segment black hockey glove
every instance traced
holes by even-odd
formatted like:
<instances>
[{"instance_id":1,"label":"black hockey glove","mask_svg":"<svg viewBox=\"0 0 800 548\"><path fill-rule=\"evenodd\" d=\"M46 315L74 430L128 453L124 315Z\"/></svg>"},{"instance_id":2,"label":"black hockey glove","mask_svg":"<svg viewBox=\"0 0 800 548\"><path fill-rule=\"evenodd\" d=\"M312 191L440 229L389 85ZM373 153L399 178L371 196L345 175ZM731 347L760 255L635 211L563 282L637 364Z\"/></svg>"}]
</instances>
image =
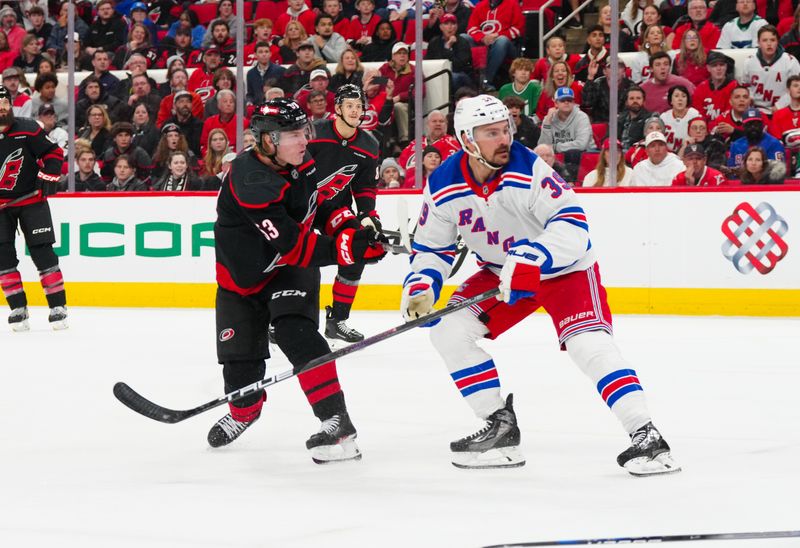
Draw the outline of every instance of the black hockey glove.
<instances>
[{"instance_id":1,"label":"black hockey glove","mask_svg":"<svg viewBox=\"0 0 800 548\"><path fill-rule=\"evenodd\" d=\"M60 178L58 175L53 175L40 171L37 173L36 188L41 191L43 197L56 194L58 190L58 185Z\"/></svg>"},{"instance_id":2,"label":"black hockey glove","mask_svg":"<svg viewBox=\"0 0 800 548\"><path fill-rule=\"evenodd\" d=\"M373 264L379 262L387 253L381 242L387 242L385 236L377 233L370 228L365 228L358 230L349 228L340 232L335 241L337 259L337 263L342 266L347 266L355 264Z\"/></svg>"},{"instance_id":3,"label":"black hockey glove","mask_svg":"<svg viewBox=\"0 0 800 548\"><path fill-rule=\"evenodd\" d=\"M382 234L382 224L379 217L377 211L373 210L368 212L360 212L357 217L359 221L363 227L367 227L373 229L376 233Z\"/></svg>"}]
</instances>

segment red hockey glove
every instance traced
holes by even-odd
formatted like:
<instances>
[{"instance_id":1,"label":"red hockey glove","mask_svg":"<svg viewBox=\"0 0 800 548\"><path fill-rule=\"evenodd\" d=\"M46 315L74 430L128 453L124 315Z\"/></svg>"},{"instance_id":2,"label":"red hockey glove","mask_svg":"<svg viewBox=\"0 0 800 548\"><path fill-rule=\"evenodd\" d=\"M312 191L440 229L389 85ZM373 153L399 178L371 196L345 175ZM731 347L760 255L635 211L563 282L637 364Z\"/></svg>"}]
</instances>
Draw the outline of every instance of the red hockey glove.
<instances>
[{"instance_id":1,"label":"red hockey glove","mask_svg":"<svg viewBox=\"0 0 800 548\"><path fill-rule=\"evenodd\" d=\"M381 260L387 253L381 244L381 238L371 229L367 228L359 230L355 230L350 227L341 231L335 240L337 259L337 263L342 266L347 266L355 264L374 264Z\"/></svg>"},{"instance_id":2,"label":"red hockey glove","mask_svg":"<svg viewBox=\"0 0 800 548\"><path fill-rule=\"evenodd\" d=\"M58 175L54 175L48 174L40 170L37 175L36 188L41 191L43 197L56 194L58 190L58 185L60 178Z\"/></svg>"},{"instance_id":3,"label":"red hockey glove","mask_svg":"<svg viewBox=\"0 0 800 548\"><path fill-rule=\"evenodd\" d=\"M337 210L332 213L325 225L325 233L330 236L335 236L344 229L348 228L353 229L358 229L360 225L356 216L350 209L345 207Z\"/></svg>"}]
</instances>

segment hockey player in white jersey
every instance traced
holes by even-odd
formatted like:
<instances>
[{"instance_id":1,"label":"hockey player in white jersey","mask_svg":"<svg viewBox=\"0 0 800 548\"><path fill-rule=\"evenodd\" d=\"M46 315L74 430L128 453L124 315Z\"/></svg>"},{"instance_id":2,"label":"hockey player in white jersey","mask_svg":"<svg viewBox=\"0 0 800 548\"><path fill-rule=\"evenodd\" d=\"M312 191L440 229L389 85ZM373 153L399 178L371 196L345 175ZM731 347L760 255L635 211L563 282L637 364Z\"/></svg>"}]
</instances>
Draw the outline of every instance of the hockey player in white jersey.
<instances>
[{"instance_id":1,"label":"hockey player in white jersey","mask_svg":"<svg viewBox=\"0 0 800 548\"><path fill-rule=\"evenodd\" d=\"M631 438L631 446L618 456L618 463L634 475L662 474L681 470L671 457L669 446L652 424L641 385L634 370L621 356L611 336L612 321L591 244L585 215L573 192L552 168L521 144L511 141L514 132L507 108L495 97L483 95L460 102L454 116L456 135L463 149L449 158L432 174L424 193L424 200L412 249L411 272L404 281L402 312L407 321L430 313L453 264L458 233L475 254L481 269L457 289L449 302L457 302L499 286L501 296L446 316L431 329L431 341L445 362L455 384L477 416L487 421L484 429L451 443L454 465L467 469L524 466L512 396L502 397L499 376L491 356L476 344L482 338L494 339L542 306L551 316L562 347L589 378Z\"/></svg>"}]
</instances>

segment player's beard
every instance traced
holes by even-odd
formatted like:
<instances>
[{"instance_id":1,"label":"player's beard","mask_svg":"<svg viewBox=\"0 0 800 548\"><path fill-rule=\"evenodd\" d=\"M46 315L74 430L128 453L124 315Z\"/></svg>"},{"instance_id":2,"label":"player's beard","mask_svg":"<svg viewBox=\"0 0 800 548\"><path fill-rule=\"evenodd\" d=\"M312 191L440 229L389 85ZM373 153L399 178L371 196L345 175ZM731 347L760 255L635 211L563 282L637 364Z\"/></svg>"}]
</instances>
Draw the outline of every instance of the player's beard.
<instances>
[{"instance_id":1,"label":"player's beard","mask_svg":"<svg viewBox=\"0 0 800 548\"><path fill-rule=\"evenodd\" d=\"M498 148L494 153L490 161L492 164L501 166L507 164L510 160L510 147L503 146ZM500 161L499 156L504 153L509 154L505 160L506 161Z\"/></svg>"},{"instance_id":2,"label":"player's beard","mask_svg":"<svg viewBox=\"0 0 800 548\"><path fill-rule=\"evenodd\" d=\"M0 114L0 126L9 126L15 121L13 110L9 108L9 111L5 114Z\"/></svg>"}]
</instances>

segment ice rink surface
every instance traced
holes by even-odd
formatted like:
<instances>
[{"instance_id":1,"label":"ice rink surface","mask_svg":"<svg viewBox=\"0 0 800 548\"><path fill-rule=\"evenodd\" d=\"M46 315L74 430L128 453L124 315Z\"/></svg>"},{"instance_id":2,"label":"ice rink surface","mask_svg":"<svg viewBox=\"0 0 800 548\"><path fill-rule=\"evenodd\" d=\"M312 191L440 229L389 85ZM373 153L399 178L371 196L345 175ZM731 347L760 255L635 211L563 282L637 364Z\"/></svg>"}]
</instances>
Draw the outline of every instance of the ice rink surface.
<instances>
[{"instance_id":1,"label":"ice rink surface","mask_svg":"<svg viewBox=\"0 0 800 548\"><path fill-rule=\"evenodd\" d=\"M450 465L448 443L479 427L429 343L426 330L414 330L340 360L339 373L364 456L361 462L324 466L312 464L303 443L319 427L294 378L271 389L261 420L231 447L211 451L205 440L208 429L225 411L224 407L175 425L163 425L135 414L114 400L111 386L120 379L163 406L190 408L222 395L221 367L215 363L213 310L73 309L68 332L50 332L44 309L32 309L32 332L17 334L0 330L2 449L0 455L0 547L40 547L477 547L491 544L558 539L800 529L800 364L798 319L707 318L616 316L617 343L642 380L654 419L685 470L677 475L637 479L616 466L615 456L627 446L627 438L590 383L558 348L549 318L537 315L485 347L494 355L506 392L514 392L527 463L524 468L494 471L463 471ZM357 312L349 323L370 335L399 323L398 314ZM668 546L769 547L800 546L800 539L672 543ZM287 368L286 359L278 355L269 371Z\"/></svg>"}]
</instances>

